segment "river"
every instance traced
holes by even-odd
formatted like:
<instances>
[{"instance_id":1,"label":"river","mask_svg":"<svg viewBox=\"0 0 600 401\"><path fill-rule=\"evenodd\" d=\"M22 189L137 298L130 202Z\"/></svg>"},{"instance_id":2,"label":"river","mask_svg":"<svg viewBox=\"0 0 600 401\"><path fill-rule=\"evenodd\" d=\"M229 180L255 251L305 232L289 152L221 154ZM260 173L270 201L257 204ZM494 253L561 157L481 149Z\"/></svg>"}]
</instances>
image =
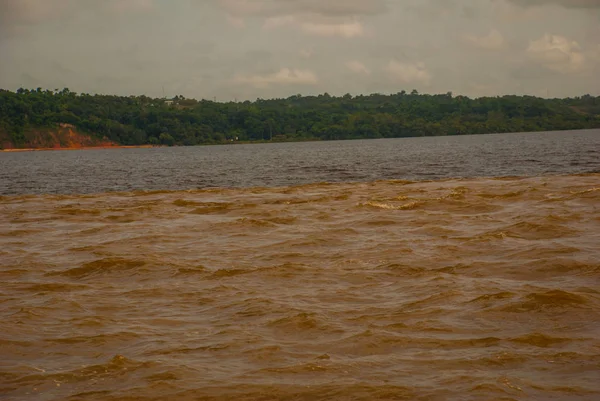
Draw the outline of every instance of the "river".
<instances>
[{"instance_id":1,"label":"river","mask_svg":"<svg viewBox=\"0 0 600 401\"><path fill-rule=\"evenodd\" d=\"M490 135L473 137L183 148L0 154L0 282L0 398L4 400L384 400L599 400L600 394L600 131L569 133Z\"/></svg>"}]
</instances>

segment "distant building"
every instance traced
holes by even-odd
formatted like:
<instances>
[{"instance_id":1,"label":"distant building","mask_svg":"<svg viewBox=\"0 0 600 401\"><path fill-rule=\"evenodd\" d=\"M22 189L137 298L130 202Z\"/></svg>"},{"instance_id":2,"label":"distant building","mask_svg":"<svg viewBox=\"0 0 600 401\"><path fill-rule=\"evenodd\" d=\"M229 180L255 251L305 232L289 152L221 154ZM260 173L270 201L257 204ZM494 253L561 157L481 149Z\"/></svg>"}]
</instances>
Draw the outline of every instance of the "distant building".
<instances>
[{"instance_id":1,"label":"distant building","mask_svg":"<svg viewBox=\"0 0 600 401\"><path fill-rule=\"evenodd\" d=\"M174 100L166 100L164 101L165 105L170 106L174 103Z\"/></svg>"}]
</instances>

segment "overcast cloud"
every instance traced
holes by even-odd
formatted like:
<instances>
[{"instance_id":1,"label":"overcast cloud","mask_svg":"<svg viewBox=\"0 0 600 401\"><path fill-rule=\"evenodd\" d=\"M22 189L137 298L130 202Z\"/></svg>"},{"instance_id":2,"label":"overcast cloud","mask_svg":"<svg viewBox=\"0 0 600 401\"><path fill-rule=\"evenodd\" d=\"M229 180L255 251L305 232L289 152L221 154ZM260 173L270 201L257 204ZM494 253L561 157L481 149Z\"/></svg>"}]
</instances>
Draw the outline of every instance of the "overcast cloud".
<instances>
[{"instance_id":1,"label":"overcast cloud","mask_svg":"<svg viewBox=\"0 0 600 401\"><path fill-rule=\"evenodd\" d=\"M286 97L296 94L394 93L403 90L430 93L452 92L472 96L519 94L558 97L600 93L600 0L0 0L0 88L10 89L39 87L51 89L67 87L76 92L160 96L182 95L188 97L224 100Z\"/></svg>"}]
</instances>

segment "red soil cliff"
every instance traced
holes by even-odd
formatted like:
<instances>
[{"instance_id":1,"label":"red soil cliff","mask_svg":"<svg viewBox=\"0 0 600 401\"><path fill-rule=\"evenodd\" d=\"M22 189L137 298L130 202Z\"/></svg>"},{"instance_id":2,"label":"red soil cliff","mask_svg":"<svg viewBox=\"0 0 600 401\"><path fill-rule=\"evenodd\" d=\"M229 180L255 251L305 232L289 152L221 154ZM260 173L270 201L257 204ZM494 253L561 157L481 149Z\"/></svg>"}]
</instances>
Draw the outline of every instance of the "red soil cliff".
<instances>
[{"instance_id":1,"label":"red soil cliff","mask_svg":"<svg viewBox=\"0 0 600 401\"><path fill-rule=\"evenodd\" d=\"M8 133L0 131L0 149L8 150L45 149L76 149L100 147L121 147L116 143L105 138L103 139L96 138L88 134L81 133L73 126L69 124L60 124L59 127L52 129L32 129L24 132L25 142L17 145L11 139Z\"/></svg>"}]
</instances>

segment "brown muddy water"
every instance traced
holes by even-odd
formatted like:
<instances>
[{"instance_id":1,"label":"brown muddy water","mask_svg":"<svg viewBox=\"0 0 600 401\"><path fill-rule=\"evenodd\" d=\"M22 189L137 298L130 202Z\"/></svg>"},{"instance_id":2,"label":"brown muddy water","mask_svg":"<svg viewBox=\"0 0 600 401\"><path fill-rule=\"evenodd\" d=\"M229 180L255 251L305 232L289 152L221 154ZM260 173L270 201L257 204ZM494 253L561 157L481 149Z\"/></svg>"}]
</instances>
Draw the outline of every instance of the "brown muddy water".
<instances>
[{"instance_id":1,"label":"brown muddy water","mask_svg":"<svg viewBox=\"0 0 600 401\"><path fill-rule=\"evenodd\" d=\"M0 398L4 400L324 400L600 400L600 173L522 178L488 178L418 182L396 181L302 185L293 187L109 193L89 195L40 195L0 197Z\"/></svg>"}]
</instances>

